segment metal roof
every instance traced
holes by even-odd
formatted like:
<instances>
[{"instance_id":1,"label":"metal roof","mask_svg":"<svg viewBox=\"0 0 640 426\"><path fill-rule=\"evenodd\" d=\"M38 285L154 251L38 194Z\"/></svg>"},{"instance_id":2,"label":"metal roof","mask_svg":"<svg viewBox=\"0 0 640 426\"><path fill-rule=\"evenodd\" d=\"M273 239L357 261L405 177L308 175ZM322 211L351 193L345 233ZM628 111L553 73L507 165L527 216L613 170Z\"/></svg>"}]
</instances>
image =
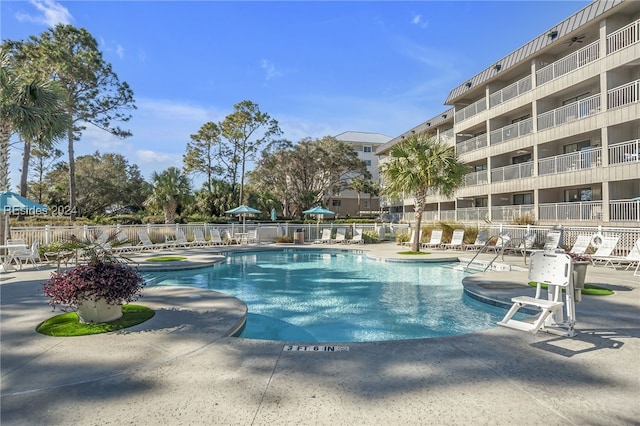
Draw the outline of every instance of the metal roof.
<instances>
[{"instance_id":1,"label":"metal roof","mask_svg":"<svg viewBox=\"0 0 640 426\"><path fill-rule=\"evenodd\" d=\"M596 0L579 11L558 24L547 30L537 37L500 60L496 61L488 68L473 77L451 91L445 102L446 105L452 105L456 99L472 88L476 87L504 72L506 70L528 59L556 41L566 35L571 33L584 25L623 3L630 0ZM557 31L556 37L549 37L550 32ZM500 64L499 71L494 66L498 64ZM541 7L547 7L546 4L541 3ZM467 85L470 81L471 85Z\"/></svg>"},{"instance_id":2,"label":"metal roof","mask_svg":"<svg viewBox=\"0 0 640 426\"><path fill-rule=\"evenodd\" d=\"M398 143L407 136L411 134L421 133L430 130L435 130L440 125L446 122L453 124L453 120L455 112L455 108L450 108L447 110L442 112L438 115L418 125L389 141L382 146L378 148L377 154L383 153L390 149L394 145Z\"/></svg>"},{"instance_id":3,"label":"metal roof","mask_svg":"<svg viewBox=\"0 0 640 426\"><path fill-rule=\"evenodd\" d=\"M364 143L379 144L383 144L387 142L392 139L391 137L383 134L377 133L359 132L351 131L347 131L333 137L336 139L341 141L352 142Z\"/></svg>"}]
</instances>

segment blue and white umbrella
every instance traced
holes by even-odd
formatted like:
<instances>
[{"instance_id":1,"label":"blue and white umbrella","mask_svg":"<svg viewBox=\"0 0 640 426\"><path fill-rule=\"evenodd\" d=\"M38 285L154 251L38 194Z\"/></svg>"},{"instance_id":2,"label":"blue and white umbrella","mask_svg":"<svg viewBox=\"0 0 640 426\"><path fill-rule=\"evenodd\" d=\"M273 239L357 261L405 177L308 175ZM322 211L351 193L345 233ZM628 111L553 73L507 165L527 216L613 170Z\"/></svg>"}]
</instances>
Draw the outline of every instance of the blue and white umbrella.
<instances>
[{"instance_id":1,"label":"blue and white umbrella","mask_svg":"<svg viewBox=\"0 0 640 426\"><path fill-rule=\"evenodd\" d=\"M320 206L317 206L310 209L306 210L301 213L306 214L311 214L316 215L317 219L317 226L316 233L319 233L319 225L321 216L330 215L335 215L335 213L331 211Z\"/></svg>"},{"instance_id":2,"label":"blue and white umbrella","mask_svg":"<svg viewBox=\"0 0 640 426\"><path fill-rule=\"evenodd\" d=\"M261 211L250 207L245 205L242 205L227 211L224 213L231 214L241 214L243 219L243 233L245 232L245 228L246 214L257 214L261 213Z\"/></svg>"}]
</instances>

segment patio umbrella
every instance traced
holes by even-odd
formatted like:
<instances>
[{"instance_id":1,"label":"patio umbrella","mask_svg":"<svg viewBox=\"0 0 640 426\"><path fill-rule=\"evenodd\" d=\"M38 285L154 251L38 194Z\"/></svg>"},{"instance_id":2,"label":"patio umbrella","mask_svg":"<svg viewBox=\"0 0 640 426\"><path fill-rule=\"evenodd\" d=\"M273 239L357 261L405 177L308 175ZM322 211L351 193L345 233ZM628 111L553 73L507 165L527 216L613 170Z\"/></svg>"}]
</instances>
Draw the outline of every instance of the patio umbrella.
<instances>
[{"instance_id":1,"label":"patio umbrella","mask_svg":"<svg viewBox=\"0 0 640 426\"><path fill-rule=\"evenodd\" d=\"M6 245L6 240L9 235L9 216L12 214L40 214L47 213L47 207L10 191L7 191L0 193L0 213L4 216L5 228L5 241L1 242Z\"/></svg>"},{"instance_id":2,"label":"patio umbrella","mask_svg":"<svg viewBox=\"0 0 640 426\"><path fill-rule=\"evenodd\" d=\"M317 219L317 229L316 231L318 234L319 230L319 224L321 216L330 215L334 215L335 213L331 211L320 206L317 206L310 209L306 210L301 213L306 214L311 214L316 215Z\"/></svg>"},{"instance_id":3,"label":"patio umbrella","mask_svg":"<svg viewBox=\"0 0 640 426\"><path fill-rule=\"evenodd\" d=\"M245 205L242 205L227 211L224 213L236 215L234 214L236 214L240 215L241 213L243 220L243 233L245 233L245 218L246 214L257 214L261 213L261 211L250 207Z\"/></svg>"}]
</instances>

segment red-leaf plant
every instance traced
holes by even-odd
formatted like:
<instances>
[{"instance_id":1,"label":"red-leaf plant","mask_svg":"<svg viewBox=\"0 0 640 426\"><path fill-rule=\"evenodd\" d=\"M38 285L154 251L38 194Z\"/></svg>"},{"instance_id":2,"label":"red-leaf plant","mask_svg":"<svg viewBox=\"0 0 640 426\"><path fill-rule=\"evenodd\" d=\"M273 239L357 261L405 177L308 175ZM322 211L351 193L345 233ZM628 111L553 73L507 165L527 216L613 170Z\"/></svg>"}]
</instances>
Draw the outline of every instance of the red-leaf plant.
<instances>
[{"instance_id":1,"label":"red-leaf plant","mask_svg":"<svg viewBox=\"0 0 640 426\"><path fill-rule=\"evenodd\" d=\"M89 259L87 264L78 265L68 270L55 272L43 285L43 293L50 298L49 304L53 306L61 305L76 306L82 301L103 299L110 304L117 304L135 301L141 296L141 291L145 285L145 281L136 268L98 246L94 246L86 249L85 253Z\"/></svg>"}]
</instances>

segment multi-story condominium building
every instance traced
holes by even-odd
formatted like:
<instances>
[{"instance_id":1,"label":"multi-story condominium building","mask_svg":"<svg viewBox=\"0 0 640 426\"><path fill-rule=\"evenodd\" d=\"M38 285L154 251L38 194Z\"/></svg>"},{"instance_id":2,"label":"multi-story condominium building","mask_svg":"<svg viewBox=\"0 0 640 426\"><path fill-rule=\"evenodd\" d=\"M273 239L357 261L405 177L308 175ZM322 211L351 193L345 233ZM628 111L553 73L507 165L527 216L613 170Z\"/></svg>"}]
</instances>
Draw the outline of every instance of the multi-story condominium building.
<instances>
[{"instance_id":1,"label":"multi-story condominium building","mask_svg":"<svg viewBox=\"0 0 640 426\"><path fill-rule=\"evenodd\" d=\"M542 224L639 226L640 217L640 2L632 0L595 1L505 57L498 60L451 91L445 102L451 108L395 138L378 150L383 157L393 145L414 132L428 131L454 144L458 158L469 165L470 171L453 198L448 199L435 195L429 197L424 219L429 220L508 222L527 216ZM407 193L403 204L384 199L391 212L412 212L412 200Z\"/></svg>"},{"instance_id":2,"label":"multi-story condominium building","mask_svg":"<svg viewBox=\"0 0 640 426\"><path fill-rule=\"evenodd\" d=\"M348 131L335 136L336 139L351 146L361 160L365 162L368 170L371 174L371 181L379 184L379 171L378 162L379 158L377 155L378 148L392 139L391 137L377 133L356 132ZM335 212L340 216L358 216L361 211L366 214L379 211L379 196L371 196L367 193L361 193L360 208L358 206L357 193L349 189L344 189L339 193L332 196L328 208Z\"/></svg>"}]
</instances>

